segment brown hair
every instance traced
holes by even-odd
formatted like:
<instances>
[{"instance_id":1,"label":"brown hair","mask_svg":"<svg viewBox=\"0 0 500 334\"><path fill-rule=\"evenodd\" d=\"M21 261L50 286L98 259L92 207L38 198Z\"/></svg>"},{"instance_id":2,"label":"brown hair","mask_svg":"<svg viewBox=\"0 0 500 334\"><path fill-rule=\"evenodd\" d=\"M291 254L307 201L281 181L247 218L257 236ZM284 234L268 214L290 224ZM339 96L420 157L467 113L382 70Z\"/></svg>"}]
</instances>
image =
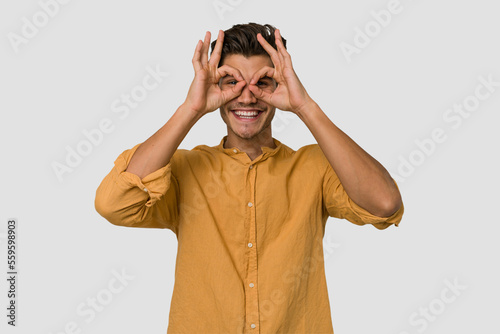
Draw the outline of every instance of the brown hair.
<instances>
[{"instance_id":1,"label":"brown hair","mask_svg":"<svg viewBox=\"0 0 500 334\"><path fill-rule=\"evenodd\" d=\"M277 49L275 41L275 32L276 28L274 26L267 24L263 25L255 23L250 23L246 24L239 24L235 25L229 29L224 31L224 40L222 50L221 58L219 62L220 67L226 55L240 54L246 57L257 55L269 55L257 40L257 34L260 33L264 38L273 48ZM212 54L217 40L214 40L211 44L211 50L210 54ZM283 43L286 49L286 40L282 37Z\"/></svg>"}]
</instances>

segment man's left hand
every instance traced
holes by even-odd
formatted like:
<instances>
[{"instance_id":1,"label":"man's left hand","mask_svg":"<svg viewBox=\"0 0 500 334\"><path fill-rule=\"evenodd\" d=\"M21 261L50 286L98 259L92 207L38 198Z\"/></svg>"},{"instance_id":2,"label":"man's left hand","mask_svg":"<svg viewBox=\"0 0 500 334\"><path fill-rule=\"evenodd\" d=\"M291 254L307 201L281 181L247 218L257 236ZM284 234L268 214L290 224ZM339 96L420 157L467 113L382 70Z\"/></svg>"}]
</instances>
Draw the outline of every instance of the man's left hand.
<instances>
[{"instance_id":1,"label":"man's left hand","mask_svg":"<svg viewBox=\"0 0 500 334\"><path fill-rule=\"evenodd\" d=\"M276 29L275 34L277 50L272 47L262 36L261 33L257 34L257 38L259 42L271 58L274 68L268 66L264 67L254 75L250 82L249 88L257 98L281 110L293 112L297 114L303 112L314 101L310 98L295 72L293 68L290 54L287 52L278 29ZM277 84L277 88L271 93L256 86L260 79L265 77L273 78Z\"/></svg>"}]
</instances>

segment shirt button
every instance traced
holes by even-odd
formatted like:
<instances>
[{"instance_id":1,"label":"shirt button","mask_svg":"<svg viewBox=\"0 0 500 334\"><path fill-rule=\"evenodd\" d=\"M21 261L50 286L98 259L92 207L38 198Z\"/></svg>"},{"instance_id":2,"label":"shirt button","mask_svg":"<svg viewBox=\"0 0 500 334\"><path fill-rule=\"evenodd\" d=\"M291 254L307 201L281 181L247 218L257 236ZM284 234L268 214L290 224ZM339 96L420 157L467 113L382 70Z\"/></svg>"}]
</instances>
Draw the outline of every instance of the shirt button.
<instances>
[{"instance_id":1,"label":"shirt button","mask_svg":"<svg viewBox=\"0 0 500 334\"><path fill-rule=\"evenodd\" d=\"M250 327L252 328L256 328L256 325L255 324L251 324Z\"/></svg>"},{"instance_id":2,"label":"shirt button","mask_svg":"<svg viewBox=\"0 0 500 334\"><path fill-rule=\"evenodd\" d=\"M248 285L252 288L255 286L253 285L255 284L251 283Z\"/></svg>"},{"instance_id":3,"label":"shirt button","mask_svg":"<svg viewBox=\"0 0 500 334\"><path fill-rule=\"evenodd\" d=\"M252 201L251 203L250 201L248 204L248 207L252 207L253 205Z\"/></svg>"},{"instance_id":4,"label":"shirt button","mask_svg":"<svg viewBox=\"0 0 500 334\"><path fill-rule=\"evenodd\" d=\"M249 169L252 169L253 167L253 165L251 165L250 164Z\"/></svg>"},{"instance_id":5,"label":"shirt button","mask_svg":"<svg viewBox=\"0 0 500 334\"><path fill-rule=\"evenodd\" d=\"M248 243L248 247L252 248L251 247L253 246L252 243Z\"/></svg>"},{"instance_id":6,"label":"shirt button","mask_svg":"<svg viewBox=\"0 0 500 334\"><path fill-rule=\"evenodd\" d=\"M143 188L144 193L145 192L148 192L148 189L147 188Z\"/></svg>"},{"instance_id":7,"label":"shirt button","mask_svg":"<svg viewBox=\"0 0 500 334\"><path fill-rule=\"evenodd\" d=\"M237 153L237 150L235 149L232 150L234 151L232 152Z\"/></svg>"}]
</instances>

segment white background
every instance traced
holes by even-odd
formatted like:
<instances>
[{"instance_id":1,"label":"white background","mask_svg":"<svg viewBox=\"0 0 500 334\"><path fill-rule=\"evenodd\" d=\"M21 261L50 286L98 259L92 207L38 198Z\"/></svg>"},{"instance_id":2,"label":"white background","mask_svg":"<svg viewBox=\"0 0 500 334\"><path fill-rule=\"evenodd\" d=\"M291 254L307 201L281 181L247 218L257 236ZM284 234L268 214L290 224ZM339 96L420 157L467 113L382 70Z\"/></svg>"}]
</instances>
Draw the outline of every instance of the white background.
<instances>
[{"instance_id":1,"label":"white background","mask_svg":"<svg viewBox=\"0 0 500 334\"><path fill-rule=\"evenodd\" d=\"M75 0L60 6L59 11L33 36L15 48L11 42L12 33L22 36L23 16L33 23L33 16L42 10L38 1L2 1L0 5L0 101L1 189L0 226L1 268L6 272L6 219L16 217L19 223L18 327L6 325L7 281L0 280L1 333L166 333L173 282L177 241L171 230L126 229L109 224L94 209L95 190L121 152L148 138L169 118L184 99L193 76L191 60L196 43L208 29L213 35L238 23L256 22L276 25L287 40L298 77L329 117L394 175L400 174L403 159L416 161L411 172L399 182L406 210L400 226L380 231L370 226L359 227L346 221L329 219L324 240L331 252L325 261L335 334L499 333L500 293L498 205L500 159L498 159L500 86L459 124L443 120L448 109L474 95L480 76L500 82L499 3L490 0L458 1L401 0L399 10L380 31L372 30L371 42L348 60L341 50L342 43L355 44L356 28L363 30L375 20L370 12L386 9L389 1L304 1L220 0L231 8L218 14L213 1L117 1ZM122 120L111 108L112 103L141 83L147 68L159 66L170 75ZM72 171L64 174L59 182L53 167L54 162L65 163L68 147L75 149L86 138L81 131L94 129L107 117L115 126ZM199 120L180 146L189 149L199 144L216 145L227 132L217 111ZM274 137L295 149L315 141L298 117L282 114L274 123ZM91 319L76 311L91 298L105 295L114 270L135 277ZM438 127L447 139L424 154L415 141L426 141ZM463 288L456 294L447 290L445 281L456 282ZM64 332L73 321L79 330ZM419 314L430 307L428 320Z\"/></svg>"}]
</instances>

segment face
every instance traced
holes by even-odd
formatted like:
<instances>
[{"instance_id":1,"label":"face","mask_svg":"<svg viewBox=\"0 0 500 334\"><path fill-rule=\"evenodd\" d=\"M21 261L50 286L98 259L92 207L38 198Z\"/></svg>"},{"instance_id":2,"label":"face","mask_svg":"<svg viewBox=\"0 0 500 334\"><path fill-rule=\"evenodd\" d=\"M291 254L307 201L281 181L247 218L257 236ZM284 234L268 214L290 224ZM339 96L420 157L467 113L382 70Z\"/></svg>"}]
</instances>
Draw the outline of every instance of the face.
<instances>
[{"instance_id":1,"label":"face","mask_svg":"<svg viewBox=\"0 0 500 334\"><path fill-rule=\"evenodd\" d=\"M265 66L273 67L271 59L265 55L258 55L247 58L242 55L229 55L224 58L223 64L231 66L240 71L247 84L242 90L241 94L236 98L221 106L220 111L222 117L228 128L228 135L235 135L243 139L253 139L264 132L271 134L271 122L275 113L275 108L268 104L256 98L253 93L249 90L248 85L254 74ZM271 93L276 89L276 83L274 79L266 77L261 79L256 85L262 89ZM236 79L231 76L226 76L220 80L220 86L222 90L230 89L237 83Z\"/></svg>"}]
</instances>

